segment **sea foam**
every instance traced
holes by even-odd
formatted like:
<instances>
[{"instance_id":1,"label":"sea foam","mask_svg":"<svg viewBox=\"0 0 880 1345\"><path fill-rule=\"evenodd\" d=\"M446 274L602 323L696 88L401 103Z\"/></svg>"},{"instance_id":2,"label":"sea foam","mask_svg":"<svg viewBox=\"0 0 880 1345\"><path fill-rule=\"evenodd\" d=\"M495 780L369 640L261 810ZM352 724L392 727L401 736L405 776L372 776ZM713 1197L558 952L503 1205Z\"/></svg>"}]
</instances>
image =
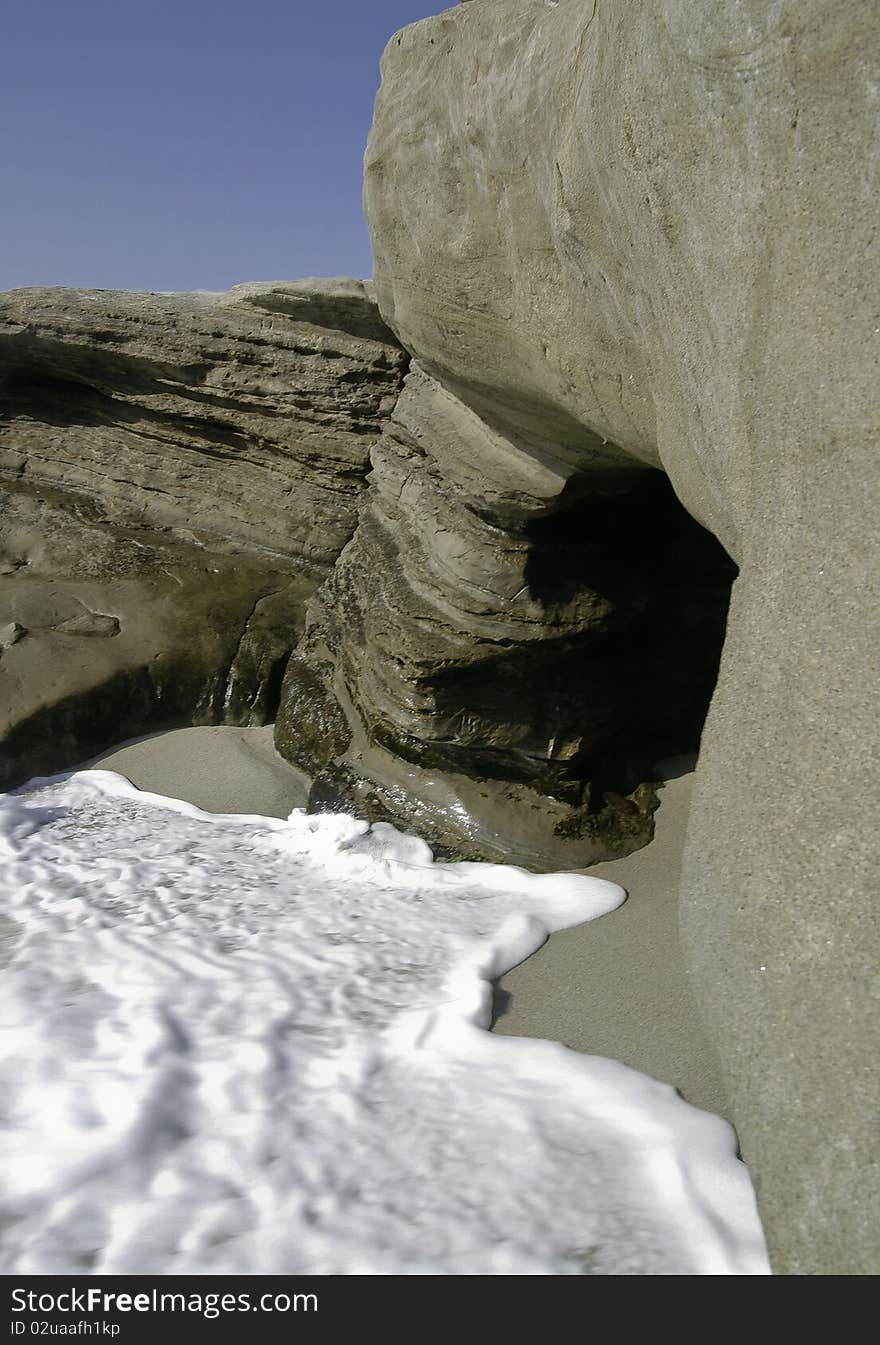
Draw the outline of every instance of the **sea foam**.
<instances>
[{"instance_id":1,"label":"sea foam","mask_svg":"<svg viewBox=\"0 0 880 1345\"><path fill-rule=\"evenodd\" d=\"M612 1061L579 1055L557 1044L491 1036L492 980L540 946L548 932L598 917L621 903L623 891L609 882L578 875L535 876L507 866L435 863L424 841L347 816L293 813L289 819L208 815L185 803L143 793L109 772L89 771L32 784L0 800L0 863L2 996L0 1269L3 1273L758 1274L769 1271L752 1189L729 1125L684 1103L671 1088Z\"/></svg>"}]
</instances>

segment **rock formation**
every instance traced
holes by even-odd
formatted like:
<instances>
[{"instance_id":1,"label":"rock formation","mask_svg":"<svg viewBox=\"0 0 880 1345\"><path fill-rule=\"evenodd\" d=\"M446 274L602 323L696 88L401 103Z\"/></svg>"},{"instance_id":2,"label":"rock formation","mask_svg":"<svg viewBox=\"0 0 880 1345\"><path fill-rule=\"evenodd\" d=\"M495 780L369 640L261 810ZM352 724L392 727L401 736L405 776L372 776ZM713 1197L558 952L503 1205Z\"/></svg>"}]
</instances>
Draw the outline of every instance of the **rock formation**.
<instances>
[{"instance_id":1,"label":"rock formation","mask_svg":"<svg viewBox=\"0 0 880 1345\"><path fill-rule=\"evenodd\" d=\"M640 468L596 472L597 481L527 452L508 434L488 424L419 367L415 367L373 453L370 485L362 500L358 529L309 609L306 635L287 668L276 740L281 751L313 776L312 806L347 808L414 827L445 856L515 861L546 868L587 863L629 852L650 840L656 796L650 785L659 759L695 748L715 677L733 568L716 543L680 509L663 474Z\"/></svg>"},{"instance_id":2,"label":"rock formation","mask_svg":"<svg viewBox=\"0 0 880 1345\"><path fill-rule=\"evenodd\" d=\"M875 191L880 25L861 0L744 0L736 5L669 0L472 0L396 35L388 46L366 163L366 203L374 244L378 306L357 282L245 286L220 296L23 291L0 297L0 472L6 496L0 534L0 784L72 761L122 736L179 722L264 722L277 705L279 748L313 774L312 807L348 806L417 827L440 852L562 867L628 851L650 838L657 759L696 747L716 675L732 574L739 567L711 709L702 737L682 889L682 924L694 984L717 1048L778 1271L876 1272L876 872L878 415Z\"/></svg>"},{"instance_id":3,"label":"rock formation","mask_svg":"<svg viewBox=\"0 0 880 1345\"><path fill-rule=\"evenodd\" d=\"M260 724L273 719L284 666L301 627L303 604L352 533L372 443L396 398L406 359L361 282L342 280L238 286L227 294L158 295L98 291L20 290L0 296L0 685L0 788L34 771L58 769L127 736L184 723Z\"/></svg>"},{"instance_id":4,"label":"rock formation","mask_svg":"<svg viewBox=\"0 0 880 1345\"><path fill-rule=\"evenodd\" d=\"M627 670L626 647L662 652L643 679L642 710L662 669L663 622L645 622L637 609L675 590L699 563L718 589L717 559L685 559L676 581L656 575L665 537L680 545L651 469L662 468L692 518L707 526L740 566L716 694L700 752L681 911L695 986L726 1066L740 1140L755 1179L777 1270L876 1272L877 306L875 249L880 32L872 8L858 0L750 0L736 4L478 0L412 26L391 39L366 160L366 197L381 313L417 361L377 453L357 532L311 608L283 693L279 743L319 773L315 803L352 798L361 806L425 822L464 853L472 840L464 814L478 818L483 850L566 863L578 826L599 849L645 839L650 803L635 783L645 762L620 760L636 678ZM617 602L605 582L657 502L657 530ZM606 510L617 520L613 543L600 535Z\"/></svg>"}]
</instances>

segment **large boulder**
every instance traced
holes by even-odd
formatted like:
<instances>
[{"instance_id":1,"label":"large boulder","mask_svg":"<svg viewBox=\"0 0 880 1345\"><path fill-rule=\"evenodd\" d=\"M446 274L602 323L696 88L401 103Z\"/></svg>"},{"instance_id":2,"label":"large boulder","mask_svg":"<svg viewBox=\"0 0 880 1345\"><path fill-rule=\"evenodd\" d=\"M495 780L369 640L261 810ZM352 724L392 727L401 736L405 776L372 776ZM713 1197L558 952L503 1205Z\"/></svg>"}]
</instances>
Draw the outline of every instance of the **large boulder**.
<instances>
[{"instance_id":1,"label":"large boulder","mask_svg":"<svg viewBox=\"0 0 880 1345\"><path fill-rule=\"evenodd\" d=\"M876 1104L878 1038L876 873L878 720L878 318L876 200L880 35L874 8L857 0L769 0L588 4L580 0L479 0L406 28L389 42L366 162L366 204L373 237L379 307L432 386L427 415L444 395L456 401L457 449L439 458L433 420L406 428L410 461L423 444L439 464L429 488L445 500L443 558L458 619L465 585L478 589L486 546L473 519L450 526L465 472L488 480L479 497L528 484L533 514L547 513L547 495L615 489L636 464L663 468L688 512L710 529L740 566L720 675L699 758L682 893L682 922L694 983L723 1058L744 1154L752 1169L777 1270L808 1273L871 1272L879 1266ZM378 500L361 514L370 536L350 545L375 548L394 470L401 492L427 489L424 465L411 475L380 461ZM324 666L368 707L401 693L346 669L345 641ZM498 543L505 582L519 564L508 520ZM448 739L459 746L470 728L450 720ZM410 689L408 639L403 635L401 672ZM368 641L379 623L358 613ZM412 698L409 727L424 709Z\"/></svg>"},{"instance_id":2,"label":"large boulder","mask_svg":"<svg viewBox=\"0 0 880 1345\"><path fill-rule=\"evenodd\" d=\"M366 286L356 280L241 285L226 294L153 294L68 290L19 290L0 297L0 789L34 773L64 767L127 736L187 723L262 724L274 718L284 666L302 628L303 606L353 531L372 444L397 396L407 358L380 318Z\"/></svg>"}]
</instances>

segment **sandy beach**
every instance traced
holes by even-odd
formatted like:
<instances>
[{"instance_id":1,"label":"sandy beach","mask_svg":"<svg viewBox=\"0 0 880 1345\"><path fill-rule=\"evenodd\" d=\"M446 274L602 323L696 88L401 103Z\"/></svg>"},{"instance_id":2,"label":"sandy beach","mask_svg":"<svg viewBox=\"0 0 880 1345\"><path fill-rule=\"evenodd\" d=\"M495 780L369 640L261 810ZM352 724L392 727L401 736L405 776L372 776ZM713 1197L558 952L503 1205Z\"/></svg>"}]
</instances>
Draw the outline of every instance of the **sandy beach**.
<instances>
[{"instance_id":1,"label":"sandy beach","mask_svg":"<svg viewBox=\"0 0 880 1345\"><path fill-rule=\"evenodd\" d=\"M676 1087L692 1104L726 1116L728 1111L716 1055L703 1030L685 977L677 926L677 893L692 778L687 774L669 781L662 790L655 839L649 846L624 859L595 866L589 873L621 883L630 894L624 906L596 921L553 935L541 950L502 978L498 987L496 1032L507 1035L557 1040L578 1051L616 1059ZM271 726L248 729L228 727L189 728L155 735L112 749L88 764L118 771L139 788L185 800L208 811L285 817L306 801L307 779L274 751Z\"/></svg>"},{"instance_id":2,"label":"sandy beach","mask_svg":"<svg viewBox=\"0 0 880 1345\"><path fill-rule=\"evenodd\" d=\"M703 1029L686 977L678 929L678 890L692 779L690 773L668 781L662 790L653 842L625 859L595 865L588 873L618 882L629 894L624 906L594 922L554 934L539 952L507 974L499 983L496 1031L511 1035L556 1039L579 1051L613 1058L675 1086L690 1103L730 1118L717 1056Z\"/></svg>"},{"instance_id":3,"label":"sandy beach","mask_svg":"<svg viewBox=\"0 0 880 1345\"><path fill-rule=\"evenodd\" d=\"M492 1034L493 976L537 950L547 933L597 920L625 900L621 886L583 873L534 873L501 865L434 863L426 842L381 823L295 809L288 818L207 813L182 800L141 792L117 773L80 770L0 799L0 903L18 926L3 980L2 1139L0 1146L0 1273L124 1275L452 1275L767 1274L768 1263L753 1190L731 1127L640 1071L543 1040Z\"/></svg>"},{"instance_id":4,"label":"sandy beach","mask_svg":"<svg viewBox=\"0 0 880 1345\"><path fill-rule=\"evenodd\" d=\"M208 812L250 814L286 818L293 808L305 806L309 787L306 777L283 759L273 748L273 726L253 728L221 727L188 728L155 734L117 746L90 761L87 766L112 770L128 778L137 788L184 800Z\"/></svg>"}]
</instances>

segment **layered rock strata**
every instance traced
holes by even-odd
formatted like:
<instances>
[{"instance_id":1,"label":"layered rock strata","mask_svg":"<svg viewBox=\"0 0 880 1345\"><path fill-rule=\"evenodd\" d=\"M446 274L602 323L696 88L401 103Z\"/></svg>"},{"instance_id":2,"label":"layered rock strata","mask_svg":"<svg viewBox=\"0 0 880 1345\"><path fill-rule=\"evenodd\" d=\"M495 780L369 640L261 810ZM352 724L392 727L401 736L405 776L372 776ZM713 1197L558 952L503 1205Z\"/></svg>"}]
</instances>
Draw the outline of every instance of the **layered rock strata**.
<instances>
[{"instance_id":1,"label":"layered rock strata","mask_svg":"<svg viewBox=\"0 0 880 1345\"><path fill-rule=\"evenodd\" d=\"M876 856L878 493L877 265L876 194L880 33L872 7L857 0L753 0L734 6L673 0L615 5L568 0L478 0L407 28L389 43L365 167L380 309L422 370L426 427L409 421L383 444L360 528L314 614L289 690L295 706L310 684L322 709L310 731L351 778L353 749L384 782L383 804L418 742L457 760L474 745L473 701L461 687L487 660L487 629L497 629L499 649L534 649L541 621L534 586L517 596L522 519L551 513L571 480L580 498L638 463L665 469L679 498L740 564L720 676L702 742L683 881L682 920L694 984L721 1053L744 1154L752 1170L777 1270L805 1273L875 1272L879 1262L876 1110L878 1042ZM491 749L528 757L539 735L516 706ZM450 396L462 445L439 453L434 407ZM357 553L371 566L368 595L353 601L344 586ZM399 546L389 525L415 496L421 524ZM420 630L435 685L444 666L452 681L428 694L414 656ZM518 501L512 514L493 507L506 480ZM561 735L566 747L592 728L578 717ZM488 714L484 688L476 698L482 751ZM502 560L486 575L487 528ZM386 635L381 669L368 650ZM390 575L402 572L403 591L389 595ZM427 539L433 517L447 532Z\"/></svg>"},{"instance_id":2,"label":"layered rock strata","mask_svg":"<svg viewBox=\"0 0 880 1345\"><path fill-rule=\"evenodd\" d=\"M629 852L650 840L656 796L650 785L659 759L695 748L718 665L732 567L718 544L682 511L662 474L633 465L577 473L567 463L527 452L501 428L493 427L416 365L373 453L369 491L363 497L357 531L309 609L307 634L287 668L276 735L281 751L313 776L312 806L349 808L416 827L443 854L469 858L516 859L536 867L582 864Z\"/></svg>"},{"instance_id":3,"label":"layered rock strata","mask_svg":"<svg viewBox=\"0 0 880 1345\"><path fill-rule=\"evenodd\" d=\"M12 291L0 297L0 474L22 482L53 486L101 502L107 515L156 527L192 531L295 558L314 575L326 570L349 537L371 445L398 394L405 358L360 281L242 284L223 294L163 294L45 289Z\"/></svg>"},{"instance_id":4,"label":"layered rock strata","mask_svg":"<svg viewBox=\"0 0 880 1345\"><path fill-rule=\"evenodd\" d=\"M61 768L126 736L185 723L259 724L274 719L283 668L302 627L303 604L352 533L372 444L396 398L406 361L361 282L341 281L239 286L225 295L166 295L23 289L0 299L0 788L36 772Z\"/></svg>"}]
</instances>

